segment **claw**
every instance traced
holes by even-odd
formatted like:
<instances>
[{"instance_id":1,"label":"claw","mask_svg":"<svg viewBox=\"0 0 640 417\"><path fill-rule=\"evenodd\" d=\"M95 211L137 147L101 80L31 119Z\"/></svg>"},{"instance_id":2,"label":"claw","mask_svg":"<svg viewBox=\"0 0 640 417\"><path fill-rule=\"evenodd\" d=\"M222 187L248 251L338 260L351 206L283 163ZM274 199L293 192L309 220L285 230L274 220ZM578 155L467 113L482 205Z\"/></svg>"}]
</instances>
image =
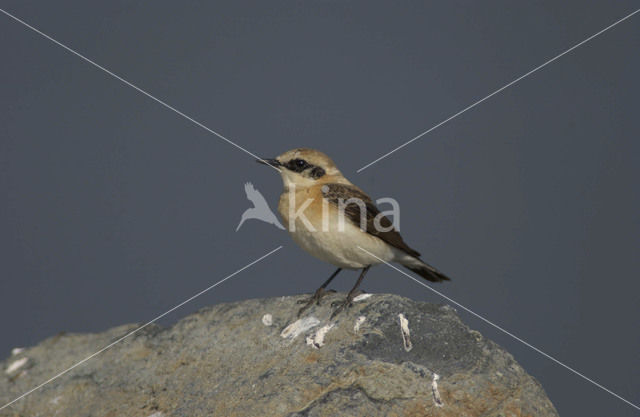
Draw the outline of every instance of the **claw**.
<instances>
[{"instance_id":1,"label":"claw","mask_svg":"<svg viewBox=\"0 0 640 417\"><path fill-rule=\"evenodd\" d=\"M349 308L353 306L353 304L351 300L350 300L348 296L345 300L341 301L334 302L332 303L332 307L336 307L334 311L332 313L330 317L331 321L333 319L341 312L346 308L348 309Z\"/></svg>"},{"instance_id":2,"label":"claw","mask_svg":"<svg viewBox=\"0 0 640 417\"><path fill-rule=\"evenodd\" d=\"M297 304L305 304L298 312L298 317L300 317L304 311L305 311L315 303L316 305L320 305L320 301L323 297L329 293L335 292L335 290L326 290L322 287L317 289L312 296L297 301Z\"/></svg>"}]
</instances>

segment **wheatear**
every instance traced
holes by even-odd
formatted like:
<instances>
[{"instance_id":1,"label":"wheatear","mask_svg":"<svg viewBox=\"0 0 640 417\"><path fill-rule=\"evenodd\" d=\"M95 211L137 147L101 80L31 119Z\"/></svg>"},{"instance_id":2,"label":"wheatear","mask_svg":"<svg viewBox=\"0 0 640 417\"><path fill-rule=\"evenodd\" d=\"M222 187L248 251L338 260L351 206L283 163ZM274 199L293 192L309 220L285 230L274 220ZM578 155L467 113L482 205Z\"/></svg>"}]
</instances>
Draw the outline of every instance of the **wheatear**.
<instances>
[{"instance_id":1,"label":"wheatear","mask_svg":"<svg viewBox=\"0 0 640 417\"><path fill-rule=\"evenodd\" d=\"M344 177L329 157L323 153L312 149L298 148L286 152L273 159L263 159L256 162L266 163L280 170L285 189L280 197L278 209L286 227L295 242L312 255L339 267L315 292L313 296L301 302L306 303L299 311L299 315L315 302L319 303L329 284L342 269L363 269L357 281L343 302L338 303L332 317L345 308L350 306L366 273L371 266L384 262L397 262L429 281L438 282L450 279L433 267L419 259L420 254L405 243L399 233L394 229L390 220L382 215L370 197Z\"/></svg>"}]
</instances>

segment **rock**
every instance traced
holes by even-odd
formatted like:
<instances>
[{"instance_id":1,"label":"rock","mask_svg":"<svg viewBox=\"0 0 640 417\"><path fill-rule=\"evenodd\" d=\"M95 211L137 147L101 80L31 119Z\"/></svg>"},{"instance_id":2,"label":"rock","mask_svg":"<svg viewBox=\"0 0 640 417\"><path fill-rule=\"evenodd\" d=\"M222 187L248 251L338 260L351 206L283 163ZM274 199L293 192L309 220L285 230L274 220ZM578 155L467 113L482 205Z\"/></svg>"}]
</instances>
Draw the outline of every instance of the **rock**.
<instances>
[{"instance_id":1,"label":"rock","mask_svg":"<svg viewBox=\"0 0 640 417\"><path fill-rule=\"evenodd\" d=\"M300 318L296 318L300 296L250 300L206 308L167 328L151 325L134 334L0 412L2 416L199 416L309 416L558 416L556 411L538 382L521 368L509 353L463 324L451 307L413 301L399 296L378 294L362 298L330 323L331 302L342 298L345 294L332 294ZM125 325L97 334L61 334L20 352L1 363L4 371L0 379L0 407L135 329L137 325ZM18 359L25 363L12 366Z\"/></svg>"}]
</instances>

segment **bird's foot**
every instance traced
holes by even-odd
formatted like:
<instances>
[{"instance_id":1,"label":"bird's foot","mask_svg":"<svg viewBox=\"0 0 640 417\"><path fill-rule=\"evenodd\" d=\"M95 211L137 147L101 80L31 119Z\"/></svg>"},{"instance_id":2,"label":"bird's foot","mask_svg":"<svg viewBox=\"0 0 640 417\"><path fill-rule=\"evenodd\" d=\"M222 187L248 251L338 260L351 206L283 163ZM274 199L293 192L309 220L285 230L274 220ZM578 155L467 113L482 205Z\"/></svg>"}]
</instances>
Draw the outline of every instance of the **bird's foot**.
<instances>
[{"instance_id":1,"label":"bird's foot","mask_svg":"<svg viewBox=\"0 0 640 417\"><path fill-rule=\"evenodd\" d=\"M330 320L334 319L337 315L345 309L347 309L353 306L352 298L348 297L347 298L341 301L337 301L332 303L331 306L335 308L330 317Z\"/></svg>"},{"instance_id":2,"label":"bird's foot","mask_svg":"<svg viewBox=\"0 0 640 417\"><path fill-rule=\"evenodd\" d=\"M353 306L353 299L362 294L367 293L362 290L357 290L349 293L345 299L341 301L335 301L330 305L335 308L330 317L331 320L336 317L340 312Z\"/></svg>"},{"instance_id":3,"label":"bird's foot","mask_svg":"<svg viewBox=\"0 0 640 417\"><path fill-rule=\"evenodd\" d=\"M305 311L314 304L319 305L322 298L327 294L337 292L332 289L326 290L321 287L316 290L314 294L310 297L302 299L297 301L297 304L305 304L298 312L298 317L300 317L304 311Z\"/></svg>"}]
</instances>

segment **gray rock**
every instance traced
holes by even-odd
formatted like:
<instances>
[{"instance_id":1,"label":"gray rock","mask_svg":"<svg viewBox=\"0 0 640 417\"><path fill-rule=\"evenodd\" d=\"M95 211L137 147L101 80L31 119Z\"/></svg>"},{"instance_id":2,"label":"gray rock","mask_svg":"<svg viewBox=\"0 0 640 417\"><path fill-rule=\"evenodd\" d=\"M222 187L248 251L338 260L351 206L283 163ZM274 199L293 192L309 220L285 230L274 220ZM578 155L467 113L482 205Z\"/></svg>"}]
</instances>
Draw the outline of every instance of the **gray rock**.
<instances>
[{"instance_id":1,"label":"gray rock","mask_svg":"<svg viewBox=\"0 0 640 417\"><path fill-rule=\"evenodd\" d=\"M524 371L509 354L462 323L451 307L413 301L399 296L378 294L356 302L352 308L330 321L331 302L343 298L343 293L326 296L321 305L310 309L299 321L296 315L300 296L250 300L206 308L183 319L170 328L148 326L0 412L2 416L277 416L299 417L332 416L558 416L556 411L538 382ZM16 354L1 363L3 370L0 379L0 407L135 329L137 325L124 325L99 334L61 334ZM400 313L407 321L408 334L402 334Z\"/></svg>"}]
</instances>

